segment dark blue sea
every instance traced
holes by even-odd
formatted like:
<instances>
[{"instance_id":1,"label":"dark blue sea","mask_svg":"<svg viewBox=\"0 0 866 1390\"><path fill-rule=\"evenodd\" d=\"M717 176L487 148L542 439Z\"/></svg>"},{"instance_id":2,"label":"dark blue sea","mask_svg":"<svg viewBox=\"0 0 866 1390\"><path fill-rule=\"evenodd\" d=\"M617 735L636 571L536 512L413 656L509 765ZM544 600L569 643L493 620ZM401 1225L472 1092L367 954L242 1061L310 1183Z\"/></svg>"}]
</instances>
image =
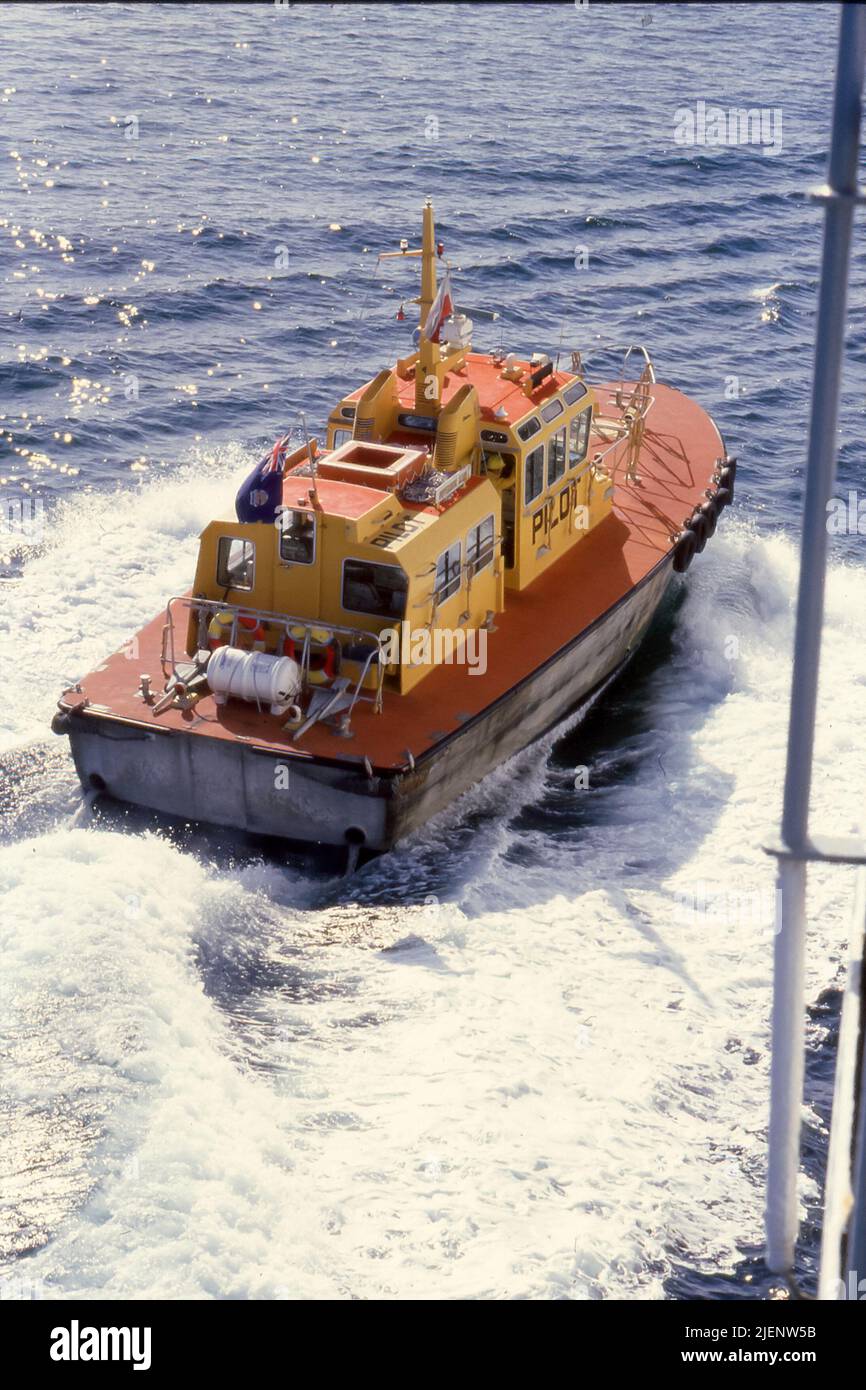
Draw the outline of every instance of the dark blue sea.
<instances>
[{"instance_id":1,"label":"dark blue sea","mask_svg":"<svg viewBox=\"0 0 866 1390\"><path fill-rule=\"evenodd\" d=\"M723 1299L782 1296L761 1260L774 880L762 846L779 819L822 214L807 192L825 178L838 16L836 5L5 5L0 20L0 690L0 995L7 1149L0 1291L8 1298ZM647 344L659 376L701 401L740 460L736 501L625 674L592 709L522 755L393 852L346 881L330 868L85 805L65 744L48 732L56 698L191 582L199 530L224 509L262 448L306 418L319 433L335 399L411 348L415 270L376 256L418 236L427 195L478 347L582 354L591 380L619 379L626 345ZM866 565L857 531L833 537L812 812L822 830L855 831L866 770ZM853 884L846 870L811 874L808 985L810 1013L799 1280L813 1289L836 1025ZM866 259L857 233L839 436L839 497L863 486ZM676 133L698 106L765 111L771 141L681 144Z\"/></svg>"}]
</instances>

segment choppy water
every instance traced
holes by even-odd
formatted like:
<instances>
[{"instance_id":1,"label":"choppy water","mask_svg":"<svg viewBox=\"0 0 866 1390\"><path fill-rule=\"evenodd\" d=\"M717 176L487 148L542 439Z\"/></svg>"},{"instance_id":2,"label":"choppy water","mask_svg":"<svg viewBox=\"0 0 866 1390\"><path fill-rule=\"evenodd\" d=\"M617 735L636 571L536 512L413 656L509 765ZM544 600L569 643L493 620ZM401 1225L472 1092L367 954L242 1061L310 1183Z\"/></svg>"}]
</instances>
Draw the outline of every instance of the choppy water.
<instances>
[{"instance_id":1,"label":"choppy water","mask_svg":"<svg viewBox=\"0 0 866 1390\"><path fill-rule=\"evenodd\" d=\"M834 6L523 7L9 6L3 13L0 238L0 494L42 503L46 533L38 546L3 537L0 868L6 1147L3 1292L49 1297L737 1297L770 1290L761 1252L773 870L760 849L780 808L800 495L821 221L803 191L823 177L837 14ZM126 638L190 577L198 533L259 449L305 411L319 427L336 395L409 347L396 307L415 290L406 267L373 278L375 253L415 234L429 192L465 307L499 312L496 325L477 317L479 343L531 350L582 347L593 376L618 374L617 344L649 343L661 377L698 396L742 460L736 508L665 610L631 670L582 721L527 752L418 835L347 883L299 859L283 866L208 835L184 842L134 820L91 820L63 745L45 733L58 690ZM834 540L814 796L815 821L845 834L856 829L864 773L866 572L857 536ZM813 1002L805 1205L814 1203L821 1171L837 985L845 947L851 880L838 870L813 873L809 994ZM675 145L674 111L699 101L783 110L783 152ZM866 274L856 249L840 459L840 495L863 483ZM677 897L731 889L710 918L684 915ZM815 1234L803 1242L802 1277L810 1282ZM589 766L591 792L574 789L577 765Z\"/></svg>"}]
</instances>

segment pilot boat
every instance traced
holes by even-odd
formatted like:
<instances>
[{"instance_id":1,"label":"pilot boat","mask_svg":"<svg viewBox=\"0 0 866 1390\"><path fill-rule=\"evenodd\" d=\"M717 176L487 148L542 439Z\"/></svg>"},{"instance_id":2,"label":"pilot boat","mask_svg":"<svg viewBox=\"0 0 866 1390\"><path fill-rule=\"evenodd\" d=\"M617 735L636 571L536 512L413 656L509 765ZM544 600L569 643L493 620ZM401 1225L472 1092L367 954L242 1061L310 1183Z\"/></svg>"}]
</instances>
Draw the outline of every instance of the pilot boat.
<instances>
[{"instance_id":1,"label":"pilot boat","mask_svg":"<svg viewBox=\"0 0 866 1390\"><path fill-rule=\"evenodd\" d=\"M61 696L52 727L68 736L82 786L163 814L293 841L345 846L351 862L363 850L384 852L602 689L637 648L676 573L683 574L714 533L721 510L732 501L736 470L713 420L695 401L659 381L644 347L628 348L620 381L591 384L575 351L567 369L547 354L473 350L471 320L455 310L451 281L429 202L424 206L421 247L383 254L420 260L419 319L412 352L340 399L328 419L324 443L302 431L280 439L249 475L231 507L203 530L191 589L169 597L165 608L134 639Z\"/></svg>"}]
</instances>

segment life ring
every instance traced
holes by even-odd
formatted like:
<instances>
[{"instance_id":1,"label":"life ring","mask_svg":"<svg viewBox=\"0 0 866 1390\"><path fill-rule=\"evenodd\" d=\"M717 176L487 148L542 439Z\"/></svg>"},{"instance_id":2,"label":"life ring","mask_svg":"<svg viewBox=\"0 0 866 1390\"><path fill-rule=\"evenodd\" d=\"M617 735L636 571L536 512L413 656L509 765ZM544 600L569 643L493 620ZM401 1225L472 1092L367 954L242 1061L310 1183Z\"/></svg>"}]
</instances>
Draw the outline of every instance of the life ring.
<instances>
[{"instance_id":1,"label":"life ring","mask_svg":"<svg viewBox=\"0 0 866 1390\"><path fill-rule=\"evenodd\" d=\"M208 627L208 645L211 651L228 644L233 622L233 614L229 609L215 614Z\"/></svg>"},{"instance_id":2,"label":"life ring","mask_svg":"<svg viewBox=\"0 0 866 1390\"><path fill-rule=\"evenodd\" d=\"M686 529L692 532L695 537L696 549L698 553L702 552L709 536L708 523L706 518L700 509L696 509L686 523Z\"/></svg>"},{"instance_id":3,"label":"life ring","mask_svg":"<svg viewBox=\"0 0 866 1390\"><path fill-rule=\"evenodd\" d=\"M238 621L239 636L241 631L248 636L253 650L265 650L265 634L263 625L257 618L249 616L239 616Z\"/></svg>"},{"instance_id":4,"label":"life ring","mask_svg":"<svg viewBox=\"0 0 866 1390\"><path fill-rule=\"evenodd\" d=\"M296 660L300 660L299 654L303 649L306 633L306 628L298 623L286 627L282 645L282 654L291 657Z\"/></svg>"},{"instance_id":5,"label":"life ring","mask_svg":"<svg viewBox=\"0 0 866 1390\"><path fill-rule=\"evenodd\" d=\"M312 684L328 684L333 680L336 673L337 655L336 643L332 640L318 651L311 651L309 664L308 679Z\"/></svg>"},{"instance_id":6,"label":"life ring","mask_svg":"<svg viewBox=\"0 0 866 1390\"><path fill-rule=\"evenodd\" d=\"M692 561L697 549L697 541L693 530L687 528L682 531L677 540L674 550L673 568L676 573L685 573Z\"/></svg>"}]
</instances>

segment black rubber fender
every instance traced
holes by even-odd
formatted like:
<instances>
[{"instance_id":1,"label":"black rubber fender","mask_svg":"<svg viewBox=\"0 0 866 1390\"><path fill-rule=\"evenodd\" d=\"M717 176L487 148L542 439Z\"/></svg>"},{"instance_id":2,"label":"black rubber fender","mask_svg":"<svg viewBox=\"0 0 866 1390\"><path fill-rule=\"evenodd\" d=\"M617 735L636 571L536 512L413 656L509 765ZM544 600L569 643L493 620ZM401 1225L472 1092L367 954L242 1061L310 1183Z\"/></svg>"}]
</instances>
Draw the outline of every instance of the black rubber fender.
<instances>
[{"instance_id":1,"label":"black rubber fender","mask_svg":"<svg viewBox=\"0 0 866 1390\"><path fill-rule=\"evenodd\" d=\"M706 522L707 534L708 539L714 535L716 530L719 514L719 509L714 498L703 503L699 509L699 514L703 516Z\"/></svg>"},{"instance_id":2,"label":"black rubber fender","mask_svg":"<svg viewBox=\"0 0 866 1390\"><path fill-rule=\"evenodd\" d=\"M735 490L735 484L737 469L737 459L731 458L726 461L719 474L719 489L724 488L729 490L730 494L730 501L733 501Z\"/></svg>"},{"instance_id":3,"label":"black rubber fender","mask_svg":"<svg viewBox=\"0 0 866 1390\"><path fill-rule=\"evenodd\" d=\"M69 733L70 722L69 715L59 710L53 717L51 723L52 732L60 736L67 736Z\"/></svg>"},{"instance_id":4,"label":"black rubber fender","mask_svg":"<svg viewBox=\"0 0 866 1390\"><path fill-rule=\"evenodd\" d=\"M692 532L695 536L696 548L698 553L702 552L710 535L707 519L700 509L696 509L686 524L686 529Z\"/></svg>"},{"instance_id":5,"label":"black rubber fender","mask_svg":"<svg viewBox=\"0 0 866 1390\"><path fill-rule=\"evenodd\" d=\"M697 542L693 529L685 528L678 537L674 550L673 568L676 573L686 573L697 551Z\"/></svg>"},{"instance_id":6,"label":"black rubber fender","mask_svg":"<svg viewBox=\"0 0 866 1390\"><path fill-rule=\"evenodd\" d=\"M730 488L724 486L720 486L714 496L714 501L719 514L732 500L732 493Z\"/></svg>"}]
</instances>

